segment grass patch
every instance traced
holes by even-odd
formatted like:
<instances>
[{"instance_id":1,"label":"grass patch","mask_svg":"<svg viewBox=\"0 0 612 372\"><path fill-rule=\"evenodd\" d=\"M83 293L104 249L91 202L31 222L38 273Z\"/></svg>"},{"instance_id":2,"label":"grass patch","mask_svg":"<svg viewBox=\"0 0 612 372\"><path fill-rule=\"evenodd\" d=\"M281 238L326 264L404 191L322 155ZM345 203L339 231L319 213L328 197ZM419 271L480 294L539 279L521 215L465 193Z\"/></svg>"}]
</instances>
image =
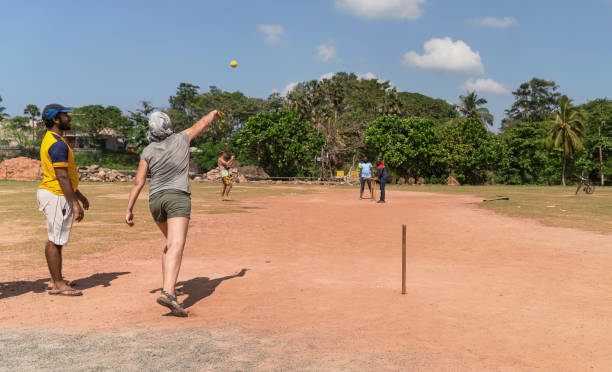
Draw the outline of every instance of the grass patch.
<instances>
[{"instance_id":1,"label":"grass patch","mask_svg":"<svg viewBox=\"0 0 612 372\"><path fill-rule=\"evenodd\" d=\"M79 189L90 199L91 209L85 212L85 219L80 223L75 223L71 233L70 242L64 249L64 258L73 259L106 251L130 239L157 239L161 237L150 233L158 231L149 213L147 196L148 186L141 192L141 196L134 208L136 223L131 229L123 221L131 183L112 183L80 182ZM39 182L32 182L0 180L0 233L10 236L0 246L0 267L8 266L14 269L24 269L46 265L43 248L47 238L44 216L38 210L36 195ZM231 195L235 201L225 203L219 202L220 184L192 183L192 214L203 214L249 213L259 208L248 204L251 199L261 197L318 192L316 188L299 188L292 185L272 187L265 185L249 185L235 188Z\"/></svg>"},{"instance_id":2,"label":"grass patch","mask_svg":"<svg viewBox=\"0 0 612 372\"><path fill-rule=\"evenodd\" d=\"M137 169L139 161L139 155L131 153L122 153L110 151L104 151L101 153L75 153L74 155L77 166L88 166L96 164L104 168L127 170L133 170Z\"/></svg>"},{"instance_id":3,"label":"grass patch","mask_svg":"<svg viewBox=\"0 0 612 372\"><path fill-rule=\"evenodd\" d=\"M502 214L514 217L531 218L549 226L574 228L608 234L612 233L612 187L597 187L592 195L587 195L582 192L575 196L575 186L510 186L506 185L486 186L459 186L455 187L442 185L406 186L391 185L391 190L400 190L465 195L475 196L484 199L493 199L499 196L509 197L510 200L504 201L481 202L477 204L481 207Z\"/></svg>"}]
</instances>

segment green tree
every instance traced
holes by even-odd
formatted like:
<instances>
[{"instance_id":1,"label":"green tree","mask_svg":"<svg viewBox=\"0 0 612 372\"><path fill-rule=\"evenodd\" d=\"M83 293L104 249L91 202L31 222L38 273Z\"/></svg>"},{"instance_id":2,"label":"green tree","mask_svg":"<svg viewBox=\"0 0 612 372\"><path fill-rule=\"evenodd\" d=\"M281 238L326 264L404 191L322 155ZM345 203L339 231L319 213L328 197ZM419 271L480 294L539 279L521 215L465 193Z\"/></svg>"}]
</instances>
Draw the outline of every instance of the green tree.
<instances>
[{"instance_id":1,"label":"green tree","mask_svg":"<svg viewBox=\"0 0 612 372\"><path fill-rule=\"evenodd\" d=\"M509 167L502 170L500 175L502 183L519 184L548 184L557 183L559 167L556 152L549 149L547 145L547 133L550 127L549 122L518 122L510 127L501 135L501 139L506 143L508 150L508 155Z\"/></svg>"},{"instance_id":2,"label":"green tree","mask_svg":"<svg viewBox=\"0 0 612 372\"><path fill-rule=\"evenodd\" d=\"M8 126L8 131L10 138L17 142L17 144L20 148L24 148L28 143L27 135L28 131L28 126L29 118L24 116L16 116L11 118Z\"/></svg>"},{"instance_id":3,"label":"green tree","mask_svg":"<svg viewBox=\"0 0 612 372\"><path fill-rule=\"evenodd\" d=\"M129 115L128 117L131 122L131 129L128 138L127 144L129 147L133 147L136 153L140 154L144 148L148 143L146 136L148 129L148 118L151 113L157 109L148 101L140 101L141 107L133 111L128 111Z\"/></svg>"},{"instance_id":4,"label":"green tree","mask_svg":"<svg viewBox=\"0 0 612 372\"><path fill-rule=\"evenodd\" d=\"M132 126L131 122L127 117L123 115L120 109L114 106L89 105L75 109L73 115L73 124L75 131L80 131L86 134L88 137L90 145L95 146L98 140L103 133L125 137L129 136Z\"/></svg>"},{"instance_id":5,"label":"green tree","mask_svg":"<svg viewBox=\"0 0 612 372\"><path fill-rule=\"evenodd\" d=\"M586 128L583 151L579 155L576 160L576 165L581 169L592 175L598 175L602 187L605 183L605 175L612 173L612 100L603 98L590 101L580 107L580 110L584 112Z\"/></svg>"},{"instance_id":6,"label":"green tree","mask_svg":"<svg viewBox=\"0 0 612 372\"><path fill-rule=\"evenodd\" d=\"M168 111L173 123L174 128L178 131L183 130L192 125L195 121L199 119L197 111L199 90L199 86L187 83L181 82L177 88L175 95L169 98L170 107Z\"/></svg>"},{"instance_id":7,"label":"green tree","mask_svg":"<svg viewBox=\"0 0 612 372\"><path fill-rule=\"evenodd\" d=\"M548 133L550 139L552 144L555 148L563 148L561 183L565 187L566 165L567 157L572 157L574 153L581 150L583 146L583 140L585 133L584 121L584 116L582 112L571 104L571 100L564 95L559 102L559 108L555 114L555 119L551 123L552 125Z\"/></svg>"},{"instance_id":8,"label":"green tree","mask_svg":"<svg viewBox=\"0 0 612 372\"><path fill-rule=\"evenodd\" d=\"M169 98L170 106L168 113L173 123L174 131L180 131L190 126L203 116L212 110L218 109L223 116L223 120L218 120L201 136L195 137L193 144L197 146L212 142L227 143L232 133L239 131L243 124L252 116L266 109L266 101L261 99L248 97L240 92L227 92L211 85L208 92L198 93L199 86L186 83L181 83L177 89L176 95Z\"/></svg>"},{"instance_id":9,"label":"green tree","mask_svg":"<svg viewBox=\"0 0 612 372\"><path fill-rule=\"evenodd\" d=\"M9 115L4 112L6 108L5 107L0 105L0 121L9 117ZM0 97L0 102L1 104L3 100L1 96Z\"/></svg>"},{"instance_id":10,"label":"green tree","mask_svg":"<svg viewBox=\"0 0 612 372\"><path fill-rule=\"evenodd\" d=\"M214 142L211 140L198 146L198 151L192 155L196 160L203 171L207 171L217 167L217 160L221 154L221 151L224 150L231 154L233 151L231 143L226 143Z\"/></svg>"},{"instance_id":11,"label":"green tree","mask_svg":"<svg viewBox=\"0 0 612 372\"><path fill-rule=\"evenodd\" d=\"M277 92L276 92L269 95L266 101L265 108L266 111L278 111L282 110L285 105L285 102L283 97Z\"/></svg>"},{"instance_id":12,"label":"green tree","mask_svg":"<svg viewBox=\"0 0 612 372\"><path fill-rule=\"evenodd\" d=\"M462 95L460 97L460 106L459 111L463 117L469 119L473 119L480 123L484 126L488 125L492 125L494 120L493 116L488 109L483 107L478 107L487 103L487 100L483 98L479 98L475 91L471 91L473 92L468 92L466 96Z\"/></svg>"},{"instance_id":13,"label":"green tree","mask_svg":"<svg viewBox=\"0 0 612 372\"><path fill-rule=\"evenodd\" d=\"M302 120L308 123L322 134L327 142L324 151L339 165L341 161L350 159L356 154L364 151L364 133L366 124L380 116L392 114L401 114L401 100L398 94L388 81L381 81L377 79L363 79L352 73L338 72L331 77L320 80L313 80L300 83L286 96L285 105L299 113Z\"/></svg>"},{"instance_id":14,"label":"green tree","mask_svg":"<svg viewBox=\"0 0 612 372\"><path fill-rule=\"evenodd\" d=\"M399 98L401 107L400 108L401 112L400 116L405 117L417 117L434 119L439 122L445 122L458 116L458 114L454 107L441 99L434 99L418 93L398 92L397 94Z\"/></svg>"},{"instance_id":15,"label":"green tree","mask_svg":"<svg viewBox=\"0 0 612 372\"><path fill-rule=\"evenodd\" d=\"M29 116L30 117L30 121L32 125L32 142L34 143L36 140L36 121L37 117L41 114L39 108L34 104L28 104L24 110L24 114Z\"/></svg>"},{"instance_id":16,"label":"green tree","mask_svg":"<svg viewBox=\"0 0 612 372\"><path fill-rule=\"evenodd\" d=\"M414 117L410 118L401 118L396 115L389 115L380 117L370 122L365 131L365 141L368 148L382 157L386 165L395 172L402 176L425 177L429 178L435 174L435 155L439 150L439 140L435 132L436 124L434 120Z\"/></svg>"},{"instance_id":17,"label":"green tree","mask_svg":"<svg viewBox=\"0 0 612 372\"><path fill-rule=\"evenodd\" d=\"M270 176L301 176L313 172L313 159L319 153L325 144L324 138L300 119L299 115L291 110L285 109L278 112L262 112L250 118L241 130L233 135L232 140L239 151L239 159L250 159L263 168Z\"/></svg>"},{"instance_id":18,"label":"green tree","mask_svg":"<svg viewBox=\"0 0 612 372\"><path fill-rule=\"evenodd\" d=\"M437 161L433 165L439 169L443 169L442 176L452 175L462 183L481 184L493 178L495 171L500 168L507 168L507 152L503 144L494 134L487 131L480 121L472 118L464 120L452 121L439 128L440 148L434 159Z\"/></svg>"},{"instance_id":19,"label":"green tree","mask_svg":"<svg viewBox=\"0 0 612 372\"><path fill-rule=\"evenodd\" d=\"M506 110L507 117L502 122L502 129L517 122L537 122L549 120L554 112L558 109L561 95L557 90L559 88L556 82L533 77L529 82L522 83L519 88L512 92L515 98L515 101L510 109Z\"/></svg>"}]
</instances>

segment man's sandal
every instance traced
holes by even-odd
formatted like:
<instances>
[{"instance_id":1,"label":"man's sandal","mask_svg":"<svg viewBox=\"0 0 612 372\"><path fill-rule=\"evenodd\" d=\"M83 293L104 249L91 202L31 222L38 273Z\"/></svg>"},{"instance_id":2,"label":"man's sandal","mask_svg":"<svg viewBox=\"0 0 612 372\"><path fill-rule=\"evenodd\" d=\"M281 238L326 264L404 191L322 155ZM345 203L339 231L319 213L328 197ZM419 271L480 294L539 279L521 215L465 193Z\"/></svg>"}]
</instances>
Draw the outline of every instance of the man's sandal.
<instances>
[{"instance_id":1,"label":"man's sandal","mask_svg":"<svg viewBox=\"0 0 612 372\"><path fill-rule=\"evenodd\" d=\"M161 292L161 296L157 298L157 303L168 308L171 310L172 314L178 317L186 317L189 315L178 302L176 295L169 295L166 291L162 290Z\"/></svg>"},{"instance_id":2,"label":"man's sandal","mask_svg":"<svg viewBox=\"0 0 612 372\"><path fill-rule=\"evenodd\" d=\"M68 296L82 296L82 292L78 290L72 289L64 289L62 290L54 290L48 291L49 295Z\"/></svg>"}]
</instances>

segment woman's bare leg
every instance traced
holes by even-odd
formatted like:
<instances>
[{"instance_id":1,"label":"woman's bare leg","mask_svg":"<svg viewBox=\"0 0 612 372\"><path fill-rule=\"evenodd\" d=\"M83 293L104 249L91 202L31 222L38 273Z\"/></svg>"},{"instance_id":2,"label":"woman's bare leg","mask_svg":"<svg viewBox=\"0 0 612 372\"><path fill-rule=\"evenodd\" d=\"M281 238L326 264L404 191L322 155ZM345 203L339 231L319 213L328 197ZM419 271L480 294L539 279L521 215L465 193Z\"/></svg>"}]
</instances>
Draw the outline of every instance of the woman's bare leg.
<instances>
[{"instance_id":1,"label":"woman's bare leg","mask_svg":"<svg viewBox=\"0 0 612 372\"><path fill-rule=\"evenodd\" d=\"M167 221L163 221L165 222L156 222L157 225L160 230L163 234L167 242L168 232L168 226ZM166 258L167 246L163 247L161 263L162 261L162 277L163 278L165 278L165 264ZM163 279L162 280L162 288L163 286L163 282L164 284Z\"/></svg>"},{"instance_id":2,"label":"woman's bare leg","mask_svg":"<svg viewBox=\"0 0 612 372\"><path fill-rule=\"evenodd\" d=\"M163 268L163 288L169 295L175 295L175 287L178 277L182 260L183 251L186 239L189 221L189 218L183 217L175 217L167 220L167 243L166 250L163 256L164 262L162 266Z\"/></svg>"}]
</instances>

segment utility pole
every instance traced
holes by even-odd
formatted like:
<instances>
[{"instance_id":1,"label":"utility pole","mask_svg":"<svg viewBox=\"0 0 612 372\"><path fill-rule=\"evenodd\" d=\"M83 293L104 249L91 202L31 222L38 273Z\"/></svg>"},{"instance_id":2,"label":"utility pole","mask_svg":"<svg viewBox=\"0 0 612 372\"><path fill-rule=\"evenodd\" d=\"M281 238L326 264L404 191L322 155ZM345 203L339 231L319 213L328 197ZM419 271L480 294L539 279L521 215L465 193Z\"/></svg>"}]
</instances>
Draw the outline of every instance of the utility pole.
<instances>
[{"instance_id":1,"label":"utility pole","mask_svg":"<svg viewBox=\"0 0 612 372\"><path fill-rule=\"evenodd\" d=\"M605 124L605 121L601 121L601 122L598 128L598 134L600 142L599 149L600 168L601 186L604 186L605 181L604 177L603 158L602 154L601 137L601 126Z\"/></svg>"}]
</instances>

